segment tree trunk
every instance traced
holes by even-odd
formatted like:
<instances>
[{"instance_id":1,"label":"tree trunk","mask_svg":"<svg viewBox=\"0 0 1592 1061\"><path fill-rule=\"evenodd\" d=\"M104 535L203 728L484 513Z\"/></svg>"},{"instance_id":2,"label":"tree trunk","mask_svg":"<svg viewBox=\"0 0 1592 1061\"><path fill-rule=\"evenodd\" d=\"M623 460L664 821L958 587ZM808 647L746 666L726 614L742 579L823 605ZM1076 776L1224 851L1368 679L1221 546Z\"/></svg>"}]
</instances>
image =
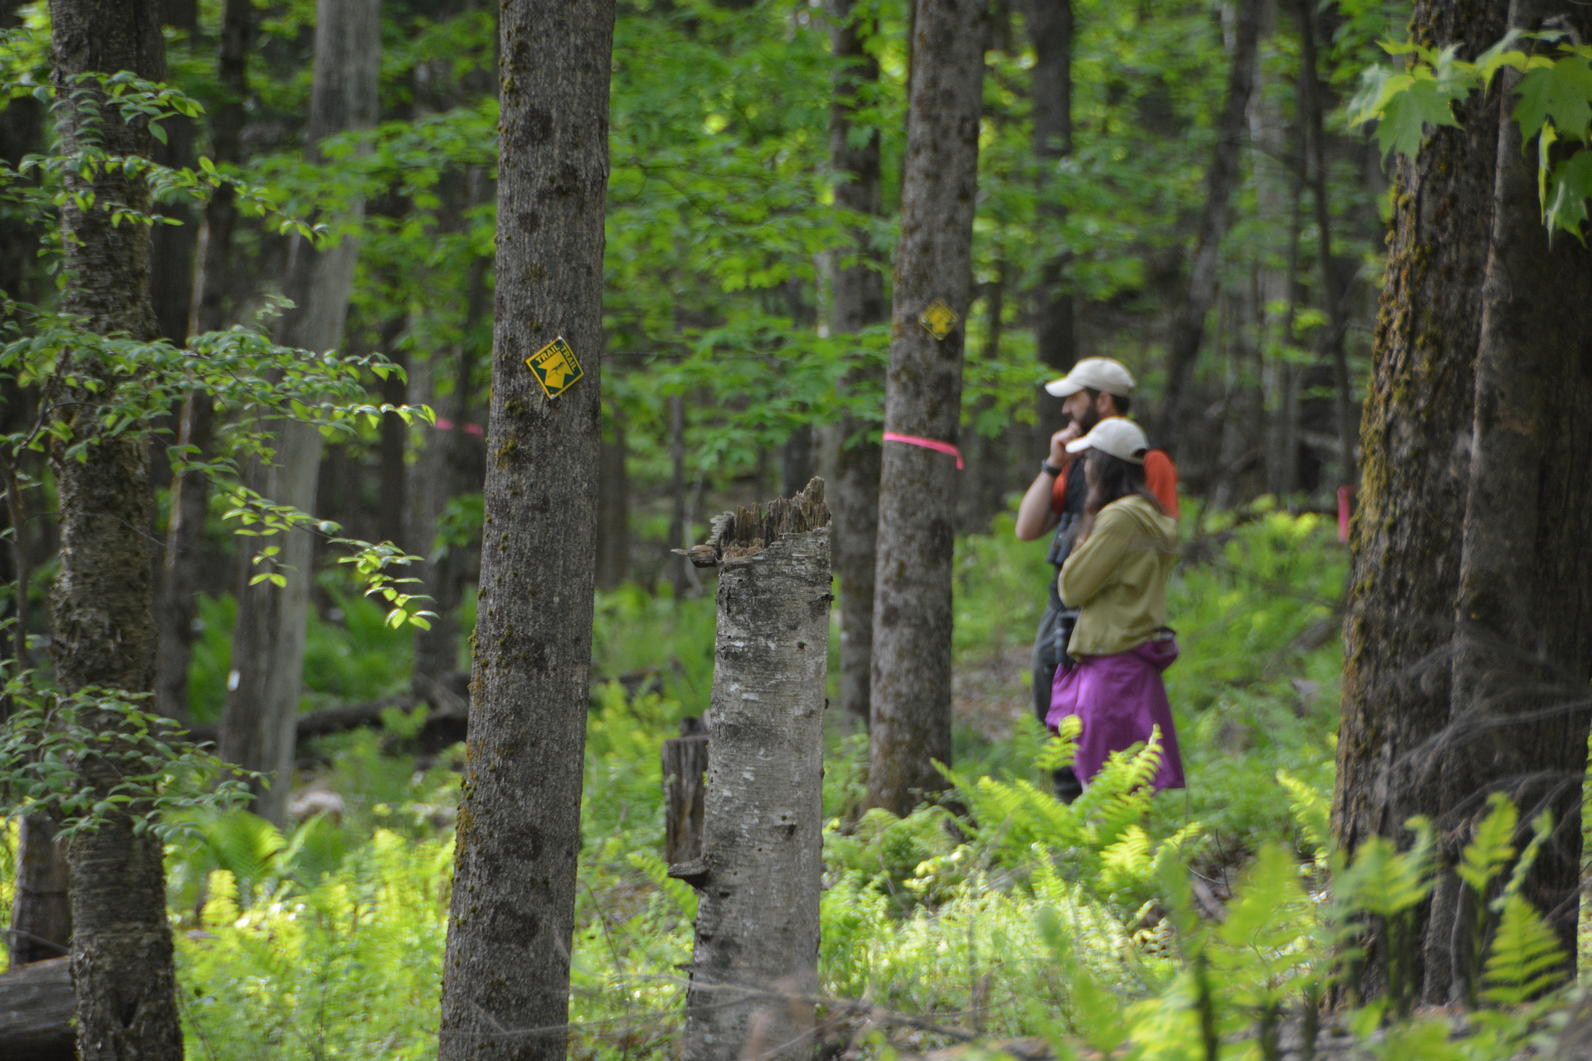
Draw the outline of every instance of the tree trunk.
<instances>
[{"instance_id":1,"label":"tree trunk","mask_svg":"<svg viewBox=\"0 0 1592 1061\"><path fill-rule=\"evenodd\" d=\"M1217 141L1206 177L1206 198L1184 298L1174 318L1168 343L1168 378L1164 417L1156 436L1167 449L1173 449L1181 439L1204 437L1205 425L1187 425L1184 421L1189 414L1194 365L1204 338L1206 317L1215 303L1220 277L1220 248L1231 222L1233 192L1238 187L1246 114L1254 82L1262 0L1234 0L1234 48L1224 104L1217 125ZM1192 451L1182 462L1188 467L1195 467ZM1202 463L1209 469L1209 456Z\"/></svg>"},{"instance_id":2,"label":"tree trunk","mask_svg":"<svg viewBox=\"0 0 1592 1061\"><path fill-rule=\"evenodd\" d=\"M76 1054L72 1024L74 993L69 959L58 958L36 963L0 976L0 1055L10 1061L75 1061Z\"/></svg>"},{"instance_id":3,"label":"tree trunk","mask_svg":"<svg viewBox=\"0 0 1592 1061\"><path fill-rule=\"evenodd\" d=\"M1039 194L1043 231L1056 234L1058 250L1047 257L1041 266L1034 308L1035 339L1040 361L1057 376L1066 374L1077 360L1073 297L1064 287L1071 253L1058 239L1067 216L1052 174L1058 162L1072 154L1073 140L1071 63L1075 24L1072 0L1027 0L1023 11L1034 50L1032 93L1033 152L1040 166ZM1039 415L1034 439L1040 452L1048 452L1049 436L1062 423L1061 400L1038 389Z\"/></svg>"},{"instance_id":4,"label":"tree trunk","mask_svg":"<svg viewBox=\"0 0 1592 1061\"><path fill-rule=\"evenodd\" d=\"M1457 859L1492 791L1506 791L1521 809L1523 825L1542 810L1552 812L1555 829L1528 877L1526 895L1552 922L1571 961L1562 975L1574 978L1582 846L1581 817L1588 725L1584 704L1592 667L1592 553L1586 548L1585 529L1592 521L1592 498L1587 494L1583 462L1592 449L1592 335L1585 327L1586 308L1592 305L1592 253L1574 239L1549 238L1539 216L1534 144L1529 152L1509 114L1519 74L1502 74L1490 245L1483 287L1468 484L1453 645L1451 730L1441 745L1440 826L1446 860ZM1480 957L1468 935L1475 909L1447 861L1426 932L1424 997L1434 1002L1474 1001ZM1509 24L1531 32L1564 6L1535 0L1514 0ZM1592 31L1592 16L1582 15L1576 28L1584 36Z\"/></svg>"},{"instance_id":5,"label":"tree trunk","mask_svg":"<svg viewBox=\"0 0 1592 1061\"><path fill-rule=\"evenodd\" d=\"M70 875L64 847L56 842L56 827L47 815L28 814L21 817L16 855L16 875L9 935L10 967L68 955L71 938Z\"/></svg>"},{"instance_id":6,"label":"tree trunk","mask_svg":"<svg viewBox=\"0 0 1592 1061\"><path fill-rule=\"evenodd\" d=\"M65 954L70 938L70 912L65 851L54 843L55 828L44 814L20 815L13 898L6 946L11 967ZM19 670L33 666L27 637L44 631L36 623L29 590L38 561L51 553L39 528L43 514L22 485L24 478L43 475L42 461L31 453L0 458L6 504L0 518L7 533L0 551L0 578L11 587L0 616L13 622L5 632L11 660ZM36 297L42 272L36 260L38 232L19 219L0 216L0 292L25 303ZM0 111L0 157L14 166L25 155L40 151L42 108L30 96L10 100ZM0 381L0 432L25 431L39 412L36 388L19 386L13 377ZM0 28L11 29L17 25L20 3L8 0L0 5ZM11 702L0 694L0 723L10 716Z\"/></svg>"},{"instance_id":7,"label":"tree trunk","mask_svg":"<svg viewBox=\"0 0 1592 1061\"><path fill-rule=\"evenodd\" d=\"M885 424L887 432L954 445L959 437L965 319L971 298L971 231L975 193L982 76L983 4L977 0L920 1L914 8L907 153L904 165L902 231L897 253ZM945 787L933 761L951 762L950 672L951 582L957 473L952 456L920 445L896 442L883 449L876 576L869 803L905 815L925 794ZM938 304L961 317L938 340L920 320Z\"/></svg>"},{"instance_id":8,"label":"tree trunk","mask_svg":"<svg viewBox=\"0 0 1592 1061\"><path fill-rule=\"evenodd\" d=\"M156 708L160 714L183 722L190 716L186 684L192 656L193 627L200 584L199 568L209 497L209 479L201 473L187 472L173 478L157 611L160 650L157 657ZM201 333L224 328L228 308L224 303L233 272L232 236L237 215L233 186L222 185L206 205L196 253L200 264L187 332ZM245 119L247 57L253 41L254 13L251 0L225 0L218 71L226 93L211 128L211 157L219 164L235 163L241 156L241 134ZM178 442L208 455L214 437L214 409L210 395L196 392L185 401L178 423Z\"/></svg>"},{"instance_id":9,"label":"tree trunk","mask_svg":"<svg viewBox=\"0 0 1592 1061\"><path fill-rule=\"evenodd\" d=\"M725 515L711 544L719 558L718 625L712 705L708 715L709 757L701 860L695 869L670 868L693 883L700 895L686 1019L684 1057L689 1061L734 1061L738 1058L803 1059L813 1057L822 859L822 719L825 702L830 591L829 520L820 479L793 498Z\"/></svg>"},{"instance_id":10,"label":"tree trunk","mask_svg":"<svg viewBox=\"0 0 1592 1061\"><path fill-rule=\"evenodd\" d=\"M442 1001L440 1056L444 1059L564 1058L593 610L596 476L600 423L601 302L613 0L503 0L500 10L501 130L496 318L480 587L466 771L462 789ZM549 370L547 381L570 386L560 398L548 399L524 361L562 336L586 373L579 380Z\"/></svg>"},{"instance_id":11,"label":"tree trunk","mask_svg":"<svg viewBox=\"0 0 1592 1061\"><path fill-rule=\"evenodd\" d=\"M65 694L96 686L136 694L153 691L155 637L151 560L146 537L153 509L146 443L136 437L104 435L97 399L82 384L106 379L99 350L68 350L50 387L54 414L67 423L74 444L88 445L88 459L80 462L57 446L53 452L62 536L60 566L52 594L53 638L57 685ZM153 832L133 830L132 808L114 810L70 841L73 977L76 984L77 1047L84 1061L134 1058L167 1059L182 1057L171 937L166 918L161 844ZM149 234L141 225L112 225L109 210L82 209L80 196L70 196L62 208L63 312L78 315L92 332L150 338L157 332L148 296ZM123 0L52 0L52 61L57 94L66 99L78 74L127 70L155 80L163 75L163 46L155 4ZM108 796L120 778L124 718L113 711L96 711L90 722L108 738L103 750L79 764L79 785ZM145 186L121 176L101 175L91 182L74 173L68 176L68 189L142 210L149 201ZM96 125L97 141L111 154L148 155L151 139L145 129L130 127L107 116ZM66 109L60 123L64 151L77 150L80 115Z\"/></svg>"},{"instance_id":12,"label":"tree trunk","mask_svg":"<svg viewBox=\"0 0 1592 1061\"><path fill-rule=\"evenodd\" d=\"M965 475L964 488L958 491L956 525L958 533L984 533L989 531L993 517L1001 512L1011 490L1019 488L1012 482L1013 472L1028 466L1014 461L1013 433L1018 435L1017 454L1029 453L1030 430L992 434L974 427L964 445ZM1005 226L999 224L993 237L994 279L981 286L985 310L984 340L980 356L988 363L997 363L1002 354L1006 297L1012 271L1009 265ZM992 398L984 398L970 409L967 418L971 424L989 418L994 403Z\"/></svg>"},{"instance_id":13,"label":"tree trunk","mask_svg":"<svg viewBox=\"0 0 1592 1061\"><path fill-rule=\"evenodd\" d=\"M668 398L670 459L671 463L669 536L671 548L686 548L689 522L686 471L685 420L685 404L683 395L675 394ZM673 598L677 603L684 598L689 582L690 569L686 564L677 563L671 566Z\"/></svg>"},{"instance_id":14,"label":"tree trunk","mask_svg":"<svg viewBox=\"0 0 1592 1061\"><path fill-rule=\"evenodd\" d=\"M156 225L152 231L152 260L160 265L151 272L151 297L160 335L180 347L188 337L194 286L194 267L196 243L195 207L187 201L160 204L160 213L181 223L176 225ZM155 156L161 163L176 168L193 168L196 163L195 145L197 120L179 114L162 122L167 142L154 146ZM161 21L181 31L190 42L199 27L198 0L161 0Z\"/></svg>"},{"instance_id":15,"label":"tree trunk","mask_svg":"<svg viewBox=\"0 0 1592 1061\"><path fill-rule=\"evenodd\" d=\"M629 527L629 483L626 470L626 438L622 408L616 401L605 402L605 423L600 450L597 557L597 585L604 589L614 589L627 578L630 546Z\"/></svg>"},{"instance_id":16,"label":"tree trunk","mask_svg":"<svg viewBox=\"0 0 1592 1061\"><path fill-rule=\"evenodd\" d=\"M435 403L452 425L445 429L425 432L426 442L414 466L410 518L405 540L407 549L429 558L436 549L439 519L449 500L480 490L484 473L480 427L475 422L473 383L478 356L468 338L454 352L453 393L446 403L439 402L429 378L434 369L431 360L418 365L410 377L412 403ZM459 609L466 585L480 568L473 543L452 541L438 561L427 560L420 573L437 615L429 628L417 632L411 686L414 696L427 701L435 711L467 713L468 702L456 699L449 678L456 672L460 633ZM463 334L474 335L487 299L486 261L474 267Z\"/></svg>"},{"instance_id":17,"label":"tree trunk","mask_svg":"<svg viewBox=\"0 0 1592 1061\"><path fill-rule=\"evenodd\" d=\"M242 589L233 649L234 687L229 691L223 716L221 754L230 761L266 776L266 784L253 784L255 812L278 825L283 824L292 775L293 728L301 686L305 629L313 556L313 539L302 529L281 536L279 564L289 574L285 588L265 583ZM380 31L379 0L317 0L314 86L307 135L312 160L318 160L318 143L338 131L367 127L375 121ZM301 239L294 243L286 289L296 307L284 318L278 339L286 345L319 352L340 346L357 257L357 243L348 238L320 252ZM318 426L282 421L272 465L264 470L262 495L305 512L313 510L322 445ZM363 205L356 201L349 209L357 222Z\"/></svg>"},{"instance_id":18,"label":"tree trunk","mask_svg":"<svg viewBox=\"0 0 1592 1061\"><path fill-rule=\"evenodd\" d=\"M681 736L664 742L660 752L665 812L665 858L671 876L692 877L701 872L709 745L709 736L701 719L688 717L681 722Z\"/></svg>"},{"instance_id":19,"label":"tree trunk","mask_svg":"<svg viewBox=\"0 0 1592 1061\"><path fill-rule=\"evenodd\" d=\"M854 0L829 0L833 50L837 63L830 121L830 159L837 178L834 194L837 207L853 215L849 247L835 254L832 278L831 331L837 335L851 334L886 320L883 277L874 265L875 254L868 227L882 211L880 135L874 127L856 144L858 116L879 84L879 62L866 48L867 38L854 15ZM836 427L838 442L835 469L833 549L835 571L839 579L841 628L839 694L843 716L853 727L866 728L869 720L880 461L879 422L847 413ZM858 367L847 372L840 385L848 391L864 384L871 370Z\"/></svg>"},{"instance_id":20,"label":"tree trunk","mask_svg":"<svg viewBox=\"0 0 1592 1061\"><path fill-rule=\"evenodd\" d=\"M404 541L409 511L414 503L408 492L407 457L410 427L399 414L391 411L382 418L378 440L380 493L376 534L367 540ZM382 330L380 351L404 369L404 377L394 373L381 383L382 401L397 406L404 403L409 393L405 378L414 366L396 343L408 318L396 313Z\"/></svg>"},{"instance_id":21,"label":"tree trunk","mask_svg":"<svg viewBox=\"0 0 1592 1061\"><path fill-rule=\"evenodd\" d=\"M1396 168L1393 227L1373 349L1373 381L1361 425L1361 487L1352 529L1352 564L1345 629L1345 666L1332 825L1340 842L1351 853L1370 835L1404 839L1404 821L1416 814L1437 817L1441 804L1430 757L1416 754L1449 720L1450 665L1462 533L1470 468L1465 452L1473 431L1473 395L1480 308L1498 143L1497 104L1471 100L1455 109L1463 127L1433 131L1415 160L1401 160ZM1493 3L1429 0L1416 5L1410 28L1416 42L1439 48L1453 43L1471 58L1504 34L1504 14ZM1360 969L1361 991L1376 995L1392 986L1407 996L1420 988L1420 954L1412 955L1414 983L1388 985L1386 945L1373 938ZM1416 938L1424 933L1425 910L1417 911Z\"/></svg>"},{"instance_id":22,"label":"tree trunk","mask_svg":"<svg viewBox=\"0 0 1592 1061\"><path fill-rule=\"evenodd\" d=\"M1355 478L1353 400L1345 341L1348 325L1343 287L1333 253L1333 231L1329 206L1322 96L1324 89L1317 71L1314 3L1310 0L1295 0L1301 40L1301 62L1299 104L1304 156L1302 160L1309 182L1318 237L1317 255L1321 273L1323 302L1327 322L1316 348L1329 368L1334 390L1334 421L1339 443L1337 485L1354 485Z\"/></svg>"}]
</instances>

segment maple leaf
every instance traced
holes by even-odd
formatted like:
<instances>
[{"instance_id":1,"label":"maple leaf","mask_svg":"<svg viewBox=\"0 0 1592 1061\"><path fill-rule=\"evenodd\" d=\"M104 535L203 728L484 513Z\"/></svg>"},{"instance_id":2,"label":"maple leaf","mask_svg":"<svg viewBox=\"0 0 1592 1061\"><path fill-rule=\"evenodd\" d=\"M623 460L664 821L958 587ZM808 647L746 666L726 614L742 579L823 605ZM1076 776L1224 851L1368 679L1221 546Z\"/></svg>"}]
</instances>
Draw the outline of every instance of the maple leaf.
<instances>
[{"instance_id":1,"label":"maple leaf","mask_svg":"<svg viewBox=\"0 0 1592 1061\"><path fill-rule=\"evenodd\" d=\"M1428 124L1435 127L1460 125L1453 114L1453 103L1469 94L1469 87L1437 79L1422 71L1416 73L1396 75L1389 80L1376 133L1380 153L1385 157L1391 150L1413 158L1418 151Z\"/></svg>"},{"instance_id":2,"label":"maple leaf","mask_svg":"<svg viewBox=\"0 0 1592 1061\"><path fill-rule=\"evenodd\" d=\"M1585 242L1580 230L1582 225L1588 218L1588 202L1592 197L1592 150L1582 150L1555 168L1551 184L1552 196L1547 206L1544 219L1550 230L1565 230Z\"/></svg>"},{"instance_id":3,"label":"maple leaf","mask_svg":"<svg viewBox=\"0 0 1592 1061\"><path fill-rule=\"evenodd\" d=\"M1521 127L1523 137L1528 140L1550 121L1563 137L1586 141L1592 121L1592 62L1582 56L1566 56L1550 64L1534 67L1523 77L1517 90L1520 98L1510 115Z\"/></svg>"}]
</instances>

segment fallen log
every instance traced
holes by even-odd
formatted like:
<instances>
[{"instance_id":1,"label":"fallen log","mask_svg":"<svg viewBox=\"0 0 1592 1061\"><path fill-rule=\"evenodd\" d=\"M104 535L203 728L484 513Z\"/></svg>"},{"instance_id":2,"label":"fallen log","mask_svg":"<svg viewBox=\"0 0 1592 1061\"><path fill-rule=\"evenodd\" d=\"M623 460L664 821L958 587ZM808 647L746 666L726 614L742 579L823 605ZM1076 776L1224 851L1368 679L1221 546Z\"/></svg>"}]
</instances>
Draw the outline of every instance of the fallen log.
<instances>
[{"instance_id":1,"label":"fallen log","mask_svg":"<svg viewBox=\"0 0 1592 1061\"><path fill-rule=\"evenodd\" d=\"M62 957L24 965L0 975L0 1056L12 1061L72 1061L75 1056L75 1035L71 1024L75 1003L68 957Z\"/></svg>"}]
</instances>

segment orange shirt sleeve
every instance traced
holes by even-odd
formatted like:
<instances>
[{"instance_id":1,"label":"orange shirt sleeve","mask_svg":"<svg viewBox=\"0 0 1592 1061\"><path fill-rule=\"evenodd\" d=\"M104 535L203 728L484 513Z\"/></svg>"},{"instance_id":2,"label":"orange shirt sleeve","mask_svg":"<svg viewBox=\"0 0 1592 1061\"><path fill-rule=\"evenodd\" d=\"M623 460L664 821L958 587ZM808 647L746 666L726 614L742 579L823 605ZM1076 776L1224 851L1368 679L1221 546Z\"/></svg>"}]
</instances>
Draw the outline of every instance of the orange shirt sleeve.
<instances>
[{"instance_id":1,"label":"orange shirt sleeve","mask_svg":"<svg viewBox=\"0 0 1592 1061\"><path fill-rule=\"evenodd\" d=\"M1067 484L1071 461L1069 460L1062 468L1061 472L1056 476L1052 491L1051 506L1051 511L1058 516L1064 511L1066 502Z\"/></svg>"},{"instance_id":2,"label":"orange shirt sleeve","mask_svg":"<svg viewBox=\"0 0 1592 1061\"><path fill-rule=\"evenodd\" d=\"M1177 471L1169 456L1163 450L1151 449L1145 456L1144 464L1147 486L1161 504L1166 514L1176 519L1179 514L1177 495Z\"/></svg>"}]
</instances>

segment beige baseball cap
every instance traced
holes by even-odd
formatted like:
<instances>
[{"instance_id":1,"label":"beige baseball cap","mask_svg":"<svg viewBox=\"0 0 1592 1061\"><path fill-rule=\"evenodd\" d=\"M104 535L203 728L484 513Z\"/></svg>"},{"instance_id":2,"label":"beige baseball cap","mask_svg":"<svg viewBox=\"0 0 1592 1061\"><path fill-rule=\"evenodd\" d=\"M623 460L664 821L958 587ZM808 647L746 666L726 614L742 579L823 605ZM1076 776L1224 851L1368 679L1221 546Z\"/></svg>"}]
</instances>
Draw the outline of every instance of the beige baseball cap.
<instances>
[{"instance_id":1,"label":"beige baseball cap","mask_svg":"<svg viewBox=\"0 0 1592 1061\"><path fill-rule=\"evenodd\" d=\"M1065 377L1053 380L1045 384L1046 392L1058 397L1066 397L1086 388L1125 397L1131 394L1136 384L1131 372L1119 360L1103 357L1092 357L1079 360Z\"/></svg>"},{"instance_id":2,"label":"beige baseball cap","mask_svg":"<svg viewBox=\"0 0 1592 1061\"><path fill-rule=\"evenodd\" d=\"M1131 463L1142 464L1148 447L1148 440L1142 429L1135 423L1123 417L1109 417L1100 421L1087 435L1066 444L1067 452L1076 454L1092 448Z\"/></svg>"}]
</instances>

